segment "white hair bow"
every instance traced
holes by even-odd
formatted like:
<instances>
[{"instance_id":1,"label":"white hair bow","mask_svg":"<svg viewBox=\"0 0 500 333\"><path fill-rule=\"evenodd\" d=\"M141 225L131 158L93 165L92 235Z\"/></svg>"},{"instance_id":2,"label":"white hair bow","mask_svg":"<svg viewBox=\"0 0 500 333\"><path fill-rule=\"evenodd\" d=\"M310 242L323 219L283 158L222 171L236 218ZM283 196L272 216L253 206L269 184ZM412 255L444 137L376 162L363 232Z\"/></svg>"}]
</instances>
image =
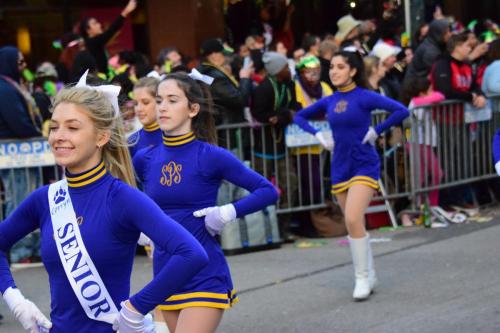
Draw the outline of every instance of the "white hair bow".
<instances>
[{"instance_id":1,"label":"white hair bow","mask_svg":"<svg viewBox=\"0 0 500 333\"><path fill-rule=\"evenodd\" d=\"M342 51L350 52L353 53L357 53L358 51L358 50L355 46L351 45L343 48L342 47Z\"/></svg>"},{"instance_id":2,"label":"white hair bow","mask_svg":"<svg viewBox=\"0 0 500 333\"><path fill-rule=\"evenodd\" d=\"M122 87L115 85L109 85L91 86L87 85L86 81L89 70L87 69L78 82L75 87L83 87L99 91L103 93L106 98L110 101L113 107L116 116L120 116L120 109L118 103L118 96Z\"/></svg>"},{"instance_id":3,"label":"white hair bow","mask_svg":"<svg viewBox=\"0 0 500 333\"><path fill-rule=\"evenodd\" d=\"M151 77L159 80L161 81L162 80L167 76L164 74L160 75L157 71L153 70L147 74L147 77Z\"/></svg>"},{"instance_id":4,"label":"white hair bow","mask_svg":"<svg viewBox=\"0 0 500 333\"><path fill-rule=\"evenodd\" d=\"M214 80L214 78L207 75L202 74L197 70L194 67L188 75L190 77L195 80L201 81L208 85L211 85Z\"/></svg>"}]
</instances>

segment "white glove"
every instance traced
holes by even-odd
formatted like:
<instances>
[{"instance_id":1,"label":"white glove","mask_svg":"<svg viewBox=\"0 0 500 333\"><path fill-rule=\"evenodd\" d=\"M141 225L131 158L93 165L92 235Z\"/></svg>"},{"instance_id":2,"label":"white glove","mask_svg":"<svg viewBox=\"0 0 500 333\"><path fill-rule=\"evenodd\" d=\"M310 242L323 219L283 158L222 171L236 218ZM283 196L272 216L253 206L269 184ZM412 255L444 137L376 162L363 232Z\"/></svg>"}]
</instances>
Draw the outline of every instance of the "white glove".
<instances>
[{"instance_id":1,"label":"white glove","mask_svg":"<svg viewBox=\"0 0 500 333\"><path fill-rule=\"evenodd\" d=\"M113 324L113 330L122 333L138 333L155 332L150 330L150 325L147 321L146 317L140 313L133 310L126 305L127 300L121 303L121 309ZM149 320L152 324L152 319L150 316ZM147 331L146 324L149 326Z\"/></svg>"},{"instance_id":2,"label":"white glove","mask_svg":"<svg viewBox=\"0 0 500 333\"><path fill-rule=\"evenodd\" d=\"M9 287L3 294L3 297L16 319L20 322L24 329L31 333L41 333L48 332L48 330L52 328L52 324L49 319L46 318L36 305L24 297L20 291L16 288Z\"/></svg>"},{"instance_id":3,"label":"white glove","mask_svg":"<svg viewBox=\"0 0 500 333\"><path fill-rule=\"evenodd\" d=\"M500 177L500 161L499 161L495 164L495 168L498 176L499 175Z\"/></svg>"},{"instance_id":4,"label":"white glove","mask_svg":"<svg viewBox=\"0 0 500 333\"><path fill-rule=\"evenodd\" d=\"M378 134L376 132L373 127L369 127L369 128L362 141L363 144L368 143L369 143L373 146L374 146L377 138L378 138Z\"/></svg>"},{"instance_id":5,"label":"white glove","mask_svg":"<svg viewBox=\"0 0 500 333\"><path fill-rule=\"evenodd\" d=\"M327 138L326 134L320 131L319 131L314 135L324 148L330 151L332 151L334 146L333 138L332 140L329 140L329 138Z\"/></svg>"},{"instance_id":6,"label":"white glove","mask_svg":"<svg viewBox=\"0 0 500 333\"><path fill-rule=\"evenodd\" d=\"M137 244L141 246L150 246L152 244L151 239L147 236L145 234L141 233L139 238Z\"/></svg>"},{"instance_id":7,"label":"white glove","mask_svg":"<svg viewBox=\"0 0 500 333\"><path fill-rule=\"evenodd\" d=\"M236 218L236 211L234 205L230 204L227 204L223 206L210 207L199 210L194 212L193 215L196 217L201 217L205 216L205 224L206 228L211 235L214 236L221 233L225 225Z\"/></svg>"},{"instance_id":8,"label":"white glove","mask_svg":"<svg viewBox=\"0 0 500 333\"><path fill-rule=\"evenodd\" d=\"M147 314L144 318L144 325L145 329L144 332L147 333L155 333L156 331L156 327L153 318L151 314Z\"/></svg>"}]
</instances>

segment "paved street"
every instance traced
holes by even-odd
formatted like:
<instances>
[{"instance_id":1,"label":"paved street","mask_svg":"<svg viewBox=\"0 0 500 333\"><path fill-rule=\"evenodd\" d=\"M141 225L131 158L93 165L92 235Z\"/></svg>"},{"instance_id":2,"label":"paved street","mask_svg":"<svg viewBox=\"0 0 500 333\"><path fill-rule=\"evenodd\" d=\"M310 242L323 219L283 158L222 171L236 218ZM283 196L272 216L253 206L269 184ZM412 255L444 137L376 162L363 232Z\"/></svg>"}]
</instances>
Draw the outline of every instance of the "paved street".
<instances>
[{"instance_id":1,"label":"paved street","mask_svg":"<svg viewBox=\"0 0 500 333\"><path fill-rule=\"evenodd\" d=\"M353 281L349 250L336 239L328 239L326 245L315 248L301 248L291 245L275 250L229 257L235 285L240 291L240 302L231 310L227 312L219 329L220 333L239 332L376 332L382 333L401 332L449 332L458 333L481 332L500 332L500 258L498 254L500 234L500 208L482 212L483 216L494 216L494 221L483 223L473 222L441 229L424 229L417 227L388 232L372 232L375 261L379 278L379 285L376 292L368 302L356 303L351 300ZM40 306L44 314L49 310L47 276L42 268L16 270L15 277L24 294ZM139 257L136 263L133 280L135 290L146 283L150 276L151 265L145 257ZM0 333L12 333L23 332L2 303L0 310L6 317L0 327Z\"/></svg>"}]
</instances>

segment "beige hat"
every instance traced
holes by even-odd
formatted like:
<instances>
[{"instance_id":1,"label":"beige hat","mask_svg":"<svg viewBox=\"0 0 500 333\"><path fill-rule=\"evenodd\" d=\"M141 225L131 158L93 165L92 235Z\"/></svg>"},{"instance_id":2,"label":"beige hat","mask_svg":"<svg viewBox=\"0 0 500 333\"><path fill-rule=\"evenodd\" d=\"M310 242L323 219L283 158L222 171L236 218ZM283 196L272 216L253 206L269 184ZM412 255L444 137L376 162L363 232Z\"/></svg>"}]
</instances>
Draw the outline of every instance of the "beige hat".
<instances>
[{"instance_id":1,"label":"beige hat","mask_svg":"<svg viewBox=\"0 0 500 333\"><path fill-rule=\"evenodd\" d=\"M349 14L344 16L337 21L338 30L336 34L335 35L335 39L339 41L343 41L348 34L355 28L361 24L362 22L355 19Z\"/></svg>"},{"instance_id":2,"label":"beige hat","mask_svg":"<svg viewBox=\"0 0 500 333\"><path fill-rule=\"evenodd\" d=\"M391 56L395 56L402 50L398 47L392 46L386 43L382 42L375 45L372 51L372 55L373 55L379 58L382 63L388 58Z\"/></svg>"}]
</instances>

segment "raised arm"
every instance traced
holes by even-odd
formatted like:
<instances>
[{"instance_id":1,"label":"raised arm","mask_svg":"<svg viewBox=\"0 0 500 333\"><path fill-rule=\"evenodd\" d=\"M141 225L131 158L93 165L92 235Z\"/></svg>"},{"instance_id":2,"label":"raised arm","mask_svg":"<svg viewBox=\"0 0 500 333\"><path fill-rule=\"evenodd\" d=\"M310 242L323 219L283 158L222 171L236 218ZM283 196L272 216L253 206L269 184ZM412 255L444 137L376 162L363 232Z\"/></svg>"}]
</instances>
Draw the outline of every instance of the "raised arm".
<instances>
[{"instance_id":1,"label":"raised arm","mask_svg":"<svg viewBox=\"0 0 500 333\"><path fill-rule=\"evenodd\" d=\"M442 93L435 91L430 94L426 96L422 96L414 97L412 100L413 105L416 107L416 106L427 105L441 102L445 100L445 96Z\"/></svg>"},{"instance_id":2,"label":"raised arm","mask_svg":"<svg viewBox=\"0 0 500 333\"><path fill-rule=\"evenodd\" d=\"M104 45L108 43L111 38L116 34L123 25L125 18L133 11L134 11L137 5L137 0L130 0L125 8L123 9L121 13L113 22L108 28L108 29L101 34L92 38L96 43Z\"/></svg>"}]
</instances>

